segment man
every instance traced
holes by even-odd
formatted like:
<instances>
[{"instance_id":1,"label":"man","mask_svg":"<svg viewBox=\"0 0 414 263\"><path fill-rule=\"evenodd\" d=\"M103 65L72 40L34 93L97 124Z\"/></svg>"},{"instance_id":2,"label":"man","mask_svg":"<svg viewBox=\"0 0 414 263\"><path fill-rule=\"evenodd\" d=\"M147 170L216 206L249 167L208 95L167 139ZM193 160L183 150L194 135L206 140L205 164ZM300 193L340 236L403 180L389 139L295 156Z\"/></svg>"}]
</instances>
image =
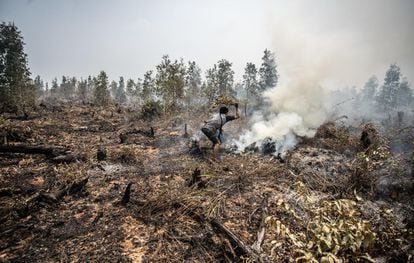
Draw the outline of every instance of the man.
<instances>
[{"instance_id":1,"label":"man","mask_svg":"<svg viewBox=\"0 0 414 263\"><path fill-rule=\"evenodd\" d=\"M224 124L230 121L240 118L240 114L237 103L234 103L236 112L235 116L231 115L228 115L228 108L224 106L220 108L219 114L216 115L211 119L205 123L201 130L209 139L213 144L213 159L218 161L218 157L221 141L222 132L222 128Z\"/></svg>"}]
</instances>

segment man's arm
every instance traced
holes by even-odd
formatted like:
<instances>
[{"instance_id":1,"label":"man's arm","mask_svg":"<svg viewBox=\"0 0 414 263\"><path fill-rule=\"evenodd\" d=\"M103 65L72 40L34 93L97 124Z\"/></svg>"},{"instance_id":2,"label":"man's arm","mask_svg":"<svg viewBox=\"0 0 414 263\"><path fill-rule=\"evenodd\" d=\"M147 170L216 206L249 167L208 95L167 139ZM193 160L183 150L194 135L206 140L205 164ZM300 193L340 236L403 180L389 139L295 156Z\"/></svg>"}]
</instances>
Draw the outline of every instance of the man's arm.
<instances>
[{"instance_id":1,"label":"man's arm","mask_svg":"<svg viewBox=\"0 0 414 263\"><path fill-rule=\"evenodd\" d=\"M227 122L240 118L240 112L238 108L238 103L233 104L235 105L235 111L236 111L234 116L232 115L227 115L226 118L226 122Z\"/></svg>"}]
</instances>

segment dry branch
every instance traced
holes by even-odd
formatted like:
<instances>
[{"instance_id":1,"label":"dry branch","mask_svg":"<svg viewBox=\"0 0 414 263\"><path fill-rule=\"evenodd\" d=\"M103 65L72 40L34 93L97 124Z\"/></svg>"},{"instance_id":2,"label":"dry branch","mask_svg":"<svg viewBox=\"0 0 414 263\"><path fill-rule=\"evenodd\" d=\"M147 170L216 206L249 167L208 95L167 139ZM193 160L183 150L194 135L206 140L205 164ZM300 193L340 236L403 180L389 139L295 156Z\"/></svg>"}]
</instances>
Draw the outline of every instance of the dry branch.
<instances>
[{"instance_id":1,"label":"dry branch","mask_svg":"<svg viewBox=\"0 0 414 263\"><path fill-rule=\"evenodd\" d=\"M30 145L12 145L8 144L10 145L0 145L0 153L14 153L35 154L44 154L49 157L56 157L62 155L66 155L67 149L57 146L52 146Z\"/></svg>"},{"instance_id":2,"label":"dry branch","mask_svg":"<svg viewBox=\"0 0 414 263\"><path fill-rule=\"evenodd\" d=\"M259 229L257 233L257 239L255 243L254 243L252 247L256 252L260 253L262 244L264 239L266 226L266 222L265 221L268 215L268 201L269 197L270 196L266 195L263 200L261 205L262 215L260 224Z\"/></svg>"}]
</instances>

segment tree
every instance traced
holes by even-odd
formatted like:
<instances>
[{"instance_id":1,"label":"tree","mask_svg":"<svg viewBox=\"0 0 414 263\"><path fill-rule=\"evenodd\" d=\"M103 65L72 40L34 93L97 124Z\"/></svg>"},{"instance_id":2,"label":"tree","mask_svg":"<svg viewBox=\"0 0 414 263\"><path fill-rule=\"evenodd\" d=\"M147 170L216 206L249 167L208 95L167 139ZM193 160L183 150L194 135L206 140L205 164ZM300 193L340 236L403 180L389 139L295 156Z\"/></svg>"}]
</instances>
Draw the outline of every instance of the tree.
<instances>
[{"instance_id":1,"label":"tree","mask_svg":"<svg viewBox=\"0 0 414 263\"><path fill-rule=\"evenodd\" d=\"M189 61L188 64L186 73L185 78L185 100L187 107L189 107L193 104L198 104L201 93L201 70L194 61L190 62Z\"/></svg>"},{"instance_id":2,"label":"tree","mask_svg":"<svg viewBox=\"0 0 414 263\"><path fill-rule=\"evenodd\" d=\"M257 102L259 99L261 94L260 93L260 88L259 83L257 79L257 76L258 72L255 65L252 63L247 63L245 70L245 74L243 76L243 84L245 91L245 97L246 101L250 101L252 103Z\"/></svg>"},{"instance_id":3,"label":"tree","mask_svg":"<svg viewBox=\"0 0 414 263\"><path fill-rule=\"evenodd\" d=\"M66 76L62 76L62 81L60 85L60 89L59 89L64 98L69 99L71 99L73 96L75 92L77 81L75 77L70 78Z\"/></svg>"},{"instance_id":4,"label":"tree","mask_svg":"<svg viewBox=\"0 0 414 263\"><path fill-rule=\"evenodd\" d=\"M115 98L118 87L118 83L116 81L112 80L109 86L110 92L112 98Z\"/></svg>"},{"instance_id":5,"label":"tree","mask_svg":"<svg viewBox=\"0 0 414 263\"><path fill-rule=\"evenodd\" d=\"M36 89L31 80L28 66L27 57L24 51L24 43L20 32L16 26L11 23L7 24L4 22L0 24L0 111L2 112L6 111L17 112L22 110L26 107L30 107L34 106L36 95Z\"/></svg>"},{"instance_id":6,"label":"tree","mask_svg":"<svg viewBox=\"0 0 414 263\"><path fill-rule=\"evenodd\" d=\"M261 66L259 70L260 80L260 84L261 92L268 89L276 86L278 82L278 74L275 60L274 55L271 51L266 49L262 58L262 62Z\"/></svg>"},{"instance_id":7,"label":"tree","mask_svg":"<svg viewBox=\"0 0 414 263\"><path fill-rule=\"evenodd\" d=\"M95 104L99 106L104 106L108 104L110 100L110 96L108 88L108 78L106 72L102 70L96 79L95 84Z\"/></svg>"},{"instance_id":8,"label":"tree","mask_svg":"<svg viewBox=\"0 0 414 263\"><path fill-rule=\"evenodd\" d=\"M374 105L375 107L376 98L378 90L379 83L378 78L374 75L372 75L365 84L361 91L357 96L355 102L357 105L358 110L362 110L362 112L372 112Z\"/></svg>"},{"instance_id":9,"label":"tree","mask_svg":"<svg viewBox=\"0 0 414 263\"><path fill-rule=\"evenodd\" d=\"M121 75L119 82L118 88L117 88L115 96L115 100L119 103L121 103L121 104L126 102L125 84L124 79Z\"/></svg>"},{"instance_id":10,"label":"tree","mask_svg":"<svg viewBox=\"0 0 414 263\"><path fill-rule=\"evenodd\" d=\"M381 88L379 95L377 99L377 102L381 109L386 110L388 110L396 108L397 104L397 95L400 84L400 76L401 78L400 68L395 64L391 64L389 69L387 70L386 75L384 79L384 83L382 87Z\"/></svg>"},{"instance_id":11,"label":"tree","mask_svg":"<svg viewBox=\"0 0 414 263\"><path fill-rule=\"evenodd\" d=\"M361 92L361 98L363 102L370 102L374 101L377 91L379 84L378 78L374 75L365 83L365 84Z\"/></svg>"},{"instance_id":12,"label":"tree","mask_svg":"<svg viewBox=\"0 0 414 263\"><path fill-rule=\"evenodd\" d=\"M51 90L51 95L55 97L57 95L59 88L57 80L57 78L54 78L52 81L52 86L50 92Z\"/></svg>"},{"instance_id":13,"label":"tree","mask_svg":"<svg viewBox=\"0 0 414 263\"><path fill-rule=\"evenodd\" d=\"M95 85L96 81L95 77L93 77L89 75L87 79L87 98L92 101L93 99L93 97L95 89Z\"/></svg>"},{"instance_id":14,"label":"tree","mask_svg":"<svg viewBox=\"0 0 414 263\"><path fill-rule=\"evenodd\" d=\"M67 94L66 98L73 99L75 95L76 87L78 82L76 78L77 77L74 77L70 78L68 85Z\"/></svg>"},{"instance_id":15,"label":"tree","mask_svg":"<svg viewBox=\"0 0 414 263\"><path fill-rule=\"evenodd\" d=\"M203 85L202 88L202 92L206 98L209 104L211 104L219 95L217 76L217 65L214 65L212 68L207 70L206 73L206 81Z\"/></svg>"},{"instance_id":16,"label":"tree","mask_svg":"<svg viewBox=\"0 0 414 263\"><path fill-rule=\"evenodd\" d=\"M184 96L185 74L186 70L183 62L181 59L180 61L176 60L173 63L170 59L168 55L163 55L161 63L157 66L156 83L157 93L161 98L163 103L164 109L164 113L168 112L172 112L179 109L182 100Z\"/></svg>"},{"instance_id":17,"label":"tree","mask_svg":"<svg viewBox=\"0 0 414 263\"><path fill-rule=\"evenodd\" d=\"M142 99L145 101L152 99L154 99L153 98L155 91L155 81L152 77L152 73L154 73L150 70L151 71L147 71L144 75L144 79L142 85Z\"/></svg>"},{"instance_id":18,"label":"tree","mask_svg":"<svg viewBox=\"0 0 414 263\"><path fill-rule=\"evenodd\" d=\"M413 92L406 78L403 78L403 79L398 88L397 93L397 104L399 107L403 107L408 106L412 103L413 97Z\"/></svg>"},{"instance_id":19,"label":"tree","mask_svg":"<svg viewBox=\"0 0 414 263\"><path fill-rule=\"evenodd\" d=\"M78 98L83 101L86 101L87 97L87 80L83 80L81 79L78 84Z\"/></svg>"},{"instance_id":20,"label":"tree","mask_svg":"<svg viewBox=\"0 0 414 263\"><path fill-rule=\"evenodd\" d=\"M126 89L126 93L129 98L131 98L135 96L136 95L135 92L135 83L133 79L129 79L127 80Z\"/></svg>"},{"instance_id":21,"label":"tree","mask_svg":"<svg viewBox=\"0 0 414 263\"><path fill-rule=\"evenodd\" d=\"M235 96L235 92L233 88L234 78L234 71L231 69L232 63L224 59L223 59L219 61L218 60L217 70L217 74L216 79L218 87L218 91L220 96L234 97Z\"/></svg>"},{"instance_id":22,"label":"tree","mask_svg":"<svg viewBox=\"0 0 414 263\"><path fill-rule=\"evenodd\" d=\"M49 85L47 81L45 84L45 91L44 89L45 96L48 96L49 92Z\"/></svg>"},{"instance_id":23,"label":"tree","mask_svg":"<svg viewBox=\"0 0 414 263\"><path fill-rule=\"evenodd\" d=\"M36 90L37 96L41 96L43 94L44 90L44 85L43 81L39 75L37 75L34 80L34 85Z\"/></svg>"}]
</instances>

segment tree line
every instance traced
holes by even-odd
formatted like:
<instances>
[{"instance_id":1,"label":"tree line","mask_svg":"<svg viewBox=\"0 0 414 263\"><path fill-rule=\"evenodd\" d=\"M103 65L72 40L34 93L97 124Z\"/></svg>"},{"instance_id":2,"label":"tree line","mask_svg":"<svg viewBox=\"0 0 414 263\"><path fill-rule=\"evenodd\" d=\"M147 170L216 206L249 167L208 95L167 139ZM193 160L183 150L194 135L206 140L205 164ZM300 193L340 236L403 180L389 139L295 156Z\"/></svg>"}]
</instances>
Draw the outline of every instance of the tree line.
<instances>
[{"instance_id":1,"label":"tree line","mask_svg":"<svg viewBox=\"0 0 414 263\"><path fill-rule=\"evenodd\" d=\"M1 87L0 94L0 112L17 112L33 106L38 98L46 99L51 98L72 101L82 101L86 103L92 103L97 106L104 106L110 103L140 105L147 103L159 103L164 113L170 113L184 109L189 109L203 105L208 105L221 96L232 98L241 97L252 103L258 103L264 90L276 86L278 78L277 69L274 54L266 49L263 56L260 68L252 63L247 63L242 83L234 84L234 73L231 62L225 59L221 59L211 68L207 70L203 79L200 67L193 61L184 62L183 59L173 59L166 55L162 56L161 61L154 69L146 72L142 78L124 80L122 76L117 80L110 81L106 72L101 70L97 76L89 76L85 79L66 76L62 76L59 81L56 77L49 83L45 83L39 75L31 80L28 65L27 56L24 50L24 44L22 34L13 23L7 23L3 22L0 26L1 53L0 58L0 83Z\"/></svg>"},{"instance_id":2,"label":"tree line","mask_svg":"<svg viewBox=\"0 0 414 263\"><path fill-rule=\"evenodd\" d=\"M351 114L356 115L365 119L381 119L388 118L392 112L405 112L412 115L414 107L414 99L412 87L407 78L403 75L400 67L396 63L392 63L388 68L382 81L375 75L371 76L359 90L355 87L342 89L333 93L334 100L339 104L345 103L346 105L342 107L347 109Z\"/></svg>"},{"instance_id":3,"label":"tree line","mask_svg":"<svg viewBox=\"0 0 414 263\"><path fill-rule=\"evenodd\" d=\"M232 63L224 58L220 60L205 72L204 77L200 68L195 61L184 62L183 59L174 59L167 55L162 56L161 61L154 69L147 71L141 78L125 80L122 76L117 80L110 81L106 72L101 70L97 76L89 76L85 79L66 76L62 76L59 80L55 77L50 84L43 81L39 75L32 79L21 33L13 23L1 22L0 27L0 112L20 112L35 105L37 99L55 99L73 101L81 101L99 106L105 106L111 103L135 105L136 106L155 105L161 109L161 113L172 113L182 110L190 110L211 104L219 97L226 97L239 100L253 107L263 105L263 91L277 86L279 77L274 53L267 49L263 51L260 67L250 62L246 64L241 82L235 83ZM400 67L396 64L392 64L386 73L382 85L376 76L371 77L359 92L355 87L349 91L337 91L338 98L344 98L346 92L352 94L356 106L383 112L413 106L413 94L409 81L402 75Z\"/></svg>"},{"instance_id":4,"label":"tree line","mask_svg":"<svg viewBox=\"0 0 414 263\"><path fill-rule=\"evenodd\" d=\"M164 112L174 112L178 110L187 109L203 105L209 105L217 98L221 96L235 99L243 97L247 101L255 104L259 101L264 90L276 86L278 77L274 55L270 50L265 50L261 67L257 69L253 63L247 63L242 84L234 84L234 72L232 68L232 63L225 59L220 60L211 68L207 70L204 80L200 68L195 61L184 62L183 59L172 59L167 54L163 56L160 63L152 70L147 71L142 78L124 80L122 76L117 80L109 80L106 72L102 71L96 76L90 76L86 79L79 80L75 77L62 76L60 83L56 77L49 88L48 83L44 83L39 75L35 77L34 82L38 96L91 102L99 106L104 106L110 103L141 105L149 101L159 103L162 107Z\"/></svg>"}]
</instances>

